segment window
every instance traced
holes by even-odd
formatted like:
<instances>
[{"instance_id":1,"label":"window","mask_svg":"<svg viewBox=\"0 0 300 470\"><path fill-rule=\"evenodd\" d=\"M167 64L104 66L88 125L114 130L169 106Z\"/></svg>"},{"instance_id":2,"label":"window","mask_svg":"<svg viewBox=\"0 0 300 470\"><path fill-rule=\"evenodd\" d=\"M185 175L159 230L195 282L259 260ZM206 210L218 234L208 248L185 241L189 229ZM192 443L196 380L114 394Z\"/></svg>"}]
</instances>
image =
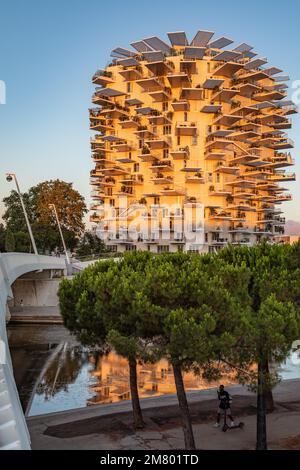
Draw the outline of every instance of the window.
<instances>
[{"instance_id":1,"label":"window","mask_svg":"<svg viewBox=\"0 0 300 470\"><path fill-rule=\"evenodd\" d=\"M212 173L208 173L208 182L212 182L212 178L213 174Z\"/></svg>"},{"instance_id":2,"label":"window","mask_svg":"<svg viewBox=\"0 0 300 470\"><path fill-rule=\"evenodd\" d=\"M197 145L197 135L193 135L192 138L192 145Z\"/></svg>"},{"instance_id":3,"label":"window","mask_svg":"<svg viewBox=\"0 0 300 470\"><path fill-rule=\"evenodd\" d=\"M109 247L110 251L115 252L117 252L117 247L118 249L117 245L110 245Z\"/></svg>"},{"instance_id":4,"label":"window","mask_svg":"<svg viewBox=\"0 0 300 470\"><path fill-rule=\"evenodd\" d=\"M165 159L169 158L169 149L164 149L163 152L163 158Z\"/></svg>"},{"instance_id":5,"label":"window","mask_svg":"<svg viewBox=\"0 0 300 470\"><path fill-rule=\"evenodd\" d=\"M208 241L208 234L206 231L205 236L205 243L209 242Z\"/></svg>"},{"instance_id":6,"label":"window","mask_svg":"<svg viewBox=\"0 0 300 470\"><path fill-rule=\"evenodd\" d=\"M211 67L211 66L210 62L207 62L207 72L210 73Z\"/></svg>"},{"instance_id":7,"label":"window","mask_svg":"<svg viewBox=\"0 0 300 470\"><path fill-rule=\"evenodd\" d=\"M130 93L132 90L132 83L131 82L127 82L127 93Z\"/></svg>"},{"instance_id":8,"label":"window","mask_svg":"<svg viewBox=\"0 0 300 470\"><path fill-rule=\"evenodd\" d=\"M155 205L159 205L160 203L160 198L158 197L154 197L154 203Z\"/></svg>"},{"instance_id":9,"label":"window","mask_svg":"<svg viewBox=\"0 0 300 470\"><path fill-rule=\"evenodd\" d=\"M128 251L136 251L136 245L126 245L126 246L125 250Z\"/></svg>"},{"instance_id":10,"label":"window","mask_svg":"<svg viewBox=\"0 0 300 470\"><path fill-rule=\"evenodd\" d=\"M184 121L186 122L188 119L188 113L186 112L184 112Z\"/></svg>"},{"instance_id":11,"label":"window","mask_svg":"<svg viewBox=\"0 0 300 470\"><path fill-rule=\"evenodd\" d=\"M216 175L216 182L219 183L220 183L220 175L218 172Z\"/></svg>"},{"instance_id":12,"label":"window","mask_svg":"<svg viewBox=\"0 0 300 470\"><path fill-rule=\"evenodd\" d=\"M139 163L134 163L134 172L139 172Z\"/></svg>"},{"instance_id":13,"label":"window","mask_svg":"<svg viewBox=\"0 0 300 470\"><path fill-rule=\"evenodd\" d=\"M167 217L168 217L168 209L167 208L163 208L162 214L164 218Z\"/></svg>"},{"instance_id":14,"label":"window","mask_svg":"<svg viewBox=\"0 0 300 470\"><path fill-rule=\"evenodd\" d=\"M142 148L143 146L143 140L139 140L139 148Z\"/></svg>"},{"instance_id":15,"label":"window","mask_svg":"<svg viewBox=\"0 0 300 470\"><path fill-rule=\"evenodd\" d=\"M157 248L157 252L160 253L164 253L169 252L169 245L159 245Z\"/></svg>"},{"instance_id":16,"label":"window","mask_svg":"<svg viewBox=\"0 0 300 470\"><path fill-rule=\"evenodd\" d=\"M177 136L177 144L179 147L180 143L180 136Z\"/></svg>"},{"instance_id":17,"label":"window","mask_svg":"<svg viewBox=\"0 0 300 470\"><path fill-rule=\"evenodd\" d=\"M107 189L107 195L110 196L112 195L112 188L110 187L108 188Z\"/></svg>"},{"instance_id":18,"label":"window","mask_svg":"<svg viewBox=\"0 0 300 470\"><path fill-rule=\"evenodd\" d=\"M168 111L168 102L166 101L162 103L162 110L164 111Z\"/></svg>"},{"instance_id":19,"label":"window","mask_svg":"<svg viewBox=\"0 0 300 470\"><path fill-rule=\"evenodd\" d=\"M167 125L163 126L163 135L166 135L171 133L171 125Z\"/></svg>"},{"instance_id":20,"label":"window","mask_svg":"<svg viewBox=\"0 0 300 470\"><path fill-rule=\"evenodd\" d=\"M110 199L109 202L110 205L114 207L115 205L115 200L114 199Z\"/></svg>"}]
</instances>

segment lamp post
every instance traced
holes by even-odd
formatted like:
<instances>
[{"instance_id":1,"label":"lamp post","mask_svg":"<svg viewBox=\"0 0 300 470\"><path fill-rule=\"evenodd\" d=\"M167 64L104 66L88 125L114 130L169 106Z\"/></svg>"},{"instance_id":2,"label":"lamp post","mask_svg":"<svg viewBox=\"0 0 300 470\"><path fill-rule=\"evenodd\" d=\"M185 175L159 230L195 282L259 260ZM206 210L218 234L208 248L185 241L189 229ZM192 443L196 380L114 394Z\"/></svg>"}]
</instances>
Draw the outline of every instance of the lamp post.
<instances>
[{"instance_id":1,"label":"lamp post","mask_svg":"<svg viewBox=\"0 0 300 470\"><path fill-rule=\"evenodd\" d=\"M23 211L25 218L33 249L34 253L38 255L37 247L36 246L31 227L27 213L24 203L23 199L18 182L17 178L15 173L7 173L6 175L6 179L9 183L10 182L14 179L16 186L17 190L20 200Z\"/></svg>"},{"instance_id":2,"label":"lamp post","mask_svg":"<svg viewBox=\"0 0 300 470\"><path fill-rule=\"evenodd\" d=\"M65 254L66 258L67 264L70 264L70 261L66 246L62 231L57 212L55 204L52 203L48 205L49 209L52 209L54 212L57 223L61 238Z\"/></svg>"}]
</instances>

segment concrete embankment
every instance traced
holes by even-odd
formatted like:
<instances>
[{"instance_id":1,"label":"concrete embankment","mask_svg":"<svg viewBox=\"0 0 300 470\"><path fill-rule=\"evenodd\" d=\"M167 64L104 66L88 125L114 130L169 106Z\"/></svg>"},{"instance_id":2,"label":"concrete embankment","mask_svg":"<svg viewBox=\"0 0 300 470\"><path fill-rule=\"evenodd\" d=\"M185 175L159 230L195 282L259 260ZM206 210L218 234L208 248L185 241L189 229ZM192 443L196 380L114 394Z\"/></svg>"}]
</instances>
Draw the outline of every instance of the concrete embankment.
<instances>
[{"instance_id":1,"label":"concrete embankment","mask_svg":"<svg viewBox=\"0 0 300 470\"><path fill-rule=\"evenodd\" d=\"M176 395L165 395L160 397L146 398L141 401L146 426L144 430L135 431L132 424L131 406L130 402L121 402L109 405L97 405L82 409L72 410L27 418L27 422L31 436L33 449L122 449L158 449L162 450L184 448L184 444ZM242 420L245 424L245 428L228 431L225 435L221 430L211 427L215 423L217 402L215 389L188 392L188 398L197 448L206 449L254 449L255 445L256 421L256 396L244 387L235 385L227 388L233 397L232 408L236 421ZM276 405L275 411L267 416L268 428L268 438L271 449L300 449L300 379L282 381L274 390L274 397Z\"/></svg>"}]
</instances>

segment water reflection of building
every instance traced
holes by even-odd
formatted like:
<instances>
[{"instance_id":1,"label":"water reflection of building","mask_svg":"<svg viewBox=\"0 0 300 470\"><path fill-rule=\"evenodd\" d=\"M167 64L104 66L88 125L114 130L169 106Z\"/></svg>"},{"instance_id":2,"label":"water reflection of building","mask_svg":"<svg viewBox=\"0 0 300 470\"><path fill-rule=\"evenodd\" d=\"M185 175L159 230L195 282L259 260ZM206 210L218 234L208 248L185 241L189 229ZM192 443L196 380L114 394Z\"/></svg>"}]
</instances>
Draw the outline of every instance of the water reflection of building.
<instances>
[{"instance_id":1,"label":"water reflection of building","mask_svg":"<svg viewBox=\"0 0 300 470\"><path fill-rule=\"evenodd\" d=\"M130 399L129 373L129 369L127 361L113 352L103 356L89 355L89 361L94 367L90 370L91 382L89 389L94 395L87 400L87 405L106 403L111 403ZM154 364L138 364L138 385L140 398L148 397L172 393L176 392L172 368L167 360L163 359ZM198 390L212 387L217 385L216 382L209 382L191 372L186 372L184 375L184 382L187 390ZM228 373L227 380L222 379L225 384L231 381Z\"/></svg>"}]
</instances>

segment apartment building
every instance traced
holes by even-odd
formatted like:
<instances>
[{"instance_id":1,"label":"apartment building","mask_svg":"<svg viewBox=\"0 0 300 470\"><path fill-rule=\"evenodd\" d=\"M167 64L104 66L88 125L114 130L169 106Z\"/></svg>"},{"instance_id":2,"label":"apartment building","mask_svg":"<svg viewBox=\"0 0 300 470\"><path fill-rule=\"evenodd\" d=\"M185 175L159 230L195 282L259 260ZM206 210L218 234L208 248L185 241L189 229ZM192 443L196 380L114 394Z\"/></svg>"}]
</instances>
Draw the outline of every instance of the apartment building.
<instances>
[{"instance_id":1,"label":"apartment building","mask_svg":"<svg viewBox=\"0 0 300 470\"><path fill-rule=\"evenodd\" d=\"M95 133L91 138L93 168L90 174L92 189L91 219L97 232L113 250L120 251L142 249L157 252L188 250L201 252L214 251L227 244L253 245L264 237L269 239L284 234L284 221L280 204L293 198L284 186L286 181L295 181L295 174L285 170L295 163L289 151L294 147L286 132L292 125L290 116L298 111L293 102L287 99L287 77L280 68L267 65L267 59L256 54L252 46L245 43L234 45L232 40L225 37L214 38L214 32L198 31L192 41L188 40L185 32L168 32L168 42L156 37L149 37L132 43L130 48L117 47L112 52L112 61L105 69L96 71L92 79L95 89L92 99L93 107L89 110L90 128Z\"/></svg>"}]
</instances>

